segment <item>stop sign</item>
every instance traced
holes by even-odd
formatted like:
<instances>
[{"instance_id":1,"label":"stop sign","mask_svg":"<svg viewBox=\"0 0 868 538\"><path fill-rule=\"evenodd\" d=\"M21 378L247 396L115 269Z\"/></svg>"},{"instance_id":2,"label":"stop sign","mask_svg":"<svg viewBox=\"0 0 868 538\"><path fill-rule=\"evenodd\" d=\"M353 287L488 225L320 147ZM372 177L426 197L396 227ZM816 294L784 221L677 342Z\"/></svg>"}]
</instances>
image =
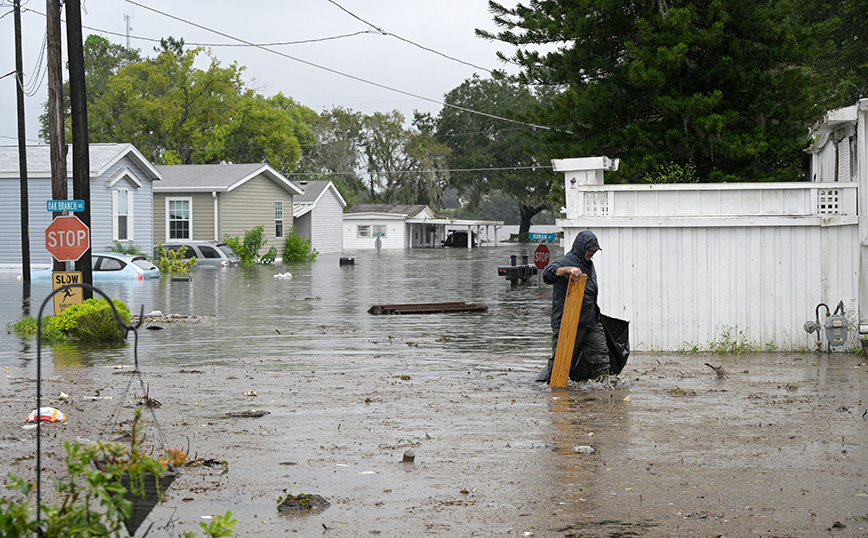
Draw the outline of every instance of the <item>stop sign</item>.
<instances>
[{"instance_id":1,"label":"stop sign","mask_svg":"<svg viewBox=\"0 0 868 538\"><path fill-rule=\"evenodd\" d=\"M75 216L61 216L55 218L45 230L46 249L59 261L76 261L90 248L89 235L89 228Z\"/></svg>"},{"instance_id":2,"label":"stop sign","mask_svg":"<svg viewBox=\"0 0 868 538\"><path fill-rule=\"evenodd\" d=\"M544 269L549 263L550 257L550 253L548 248L544 244L540 244L537 248L534 253L534 262L537 268L540 270Z\"/></svg>"}]
</instances>

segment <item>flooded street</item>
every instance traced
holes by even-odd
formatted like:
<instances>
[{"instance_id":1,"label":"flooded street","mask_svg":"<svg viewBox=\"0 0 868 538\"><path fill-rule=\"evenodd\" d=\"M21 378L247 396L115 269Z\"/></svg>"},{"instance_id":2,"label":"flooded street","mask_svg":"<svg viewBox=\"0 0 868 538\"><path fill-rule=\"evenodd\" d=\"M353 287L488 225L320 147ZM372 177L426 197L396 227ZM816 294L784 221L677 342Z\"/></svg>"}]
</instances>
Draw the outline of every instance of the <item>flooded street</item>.
<instances>
[{"instance_id":1,"label":"flooded street","mask_svg":"<svg viewBox=\"0 0 868 538\"><path fill-rule=\"evenodd\" d=\"M149 282L103 288L136 311L205 316L205 322L140 331L139 364L160 424L148 431L150 443L161 437L199 461L226 462L184 468L162 505L155 508L137 535L170 538L197 529L202 517L232 511L237 520L236 536L414 537L418 536L655 537L868 537L868 365L853 354L771 353L745 355L634 353L615 387L579 383L554 391L533 381L548 353L550 288L535 281L513 288L495 272L513 254L531 254L536 245L492 248L344 254L355 258L354 267L340 267L337 256L323 256L311 265L194 273L191 282ZM145 389L131 382L132 344L107 349L58 346L43 348L43 392L50 400L63 390L73 402L50 402L68 414L68 423L45 425L43 463L51 473L61 473L62 441L93 440L119 430L106 419L116 412L125 417ZM1 334L0 468L32 478L35 434L21 428L35 398L35 344ZM373 304L461 301L489 306L485 313L375 316L366 312ZM302 493L322 495L332 506L312 513L282 514L275 509L281 496ZM20 281L1 273L3 324L21 315ZM226 413L257 409L269 411L262 418L229 418ZM705 363L724 367L729 377L719 378ZM34 290L35 305L48 293ZM292 280L273 277L289 270ZM402 462L409 450L415 461Z\"/></svg>"}]
</instances>

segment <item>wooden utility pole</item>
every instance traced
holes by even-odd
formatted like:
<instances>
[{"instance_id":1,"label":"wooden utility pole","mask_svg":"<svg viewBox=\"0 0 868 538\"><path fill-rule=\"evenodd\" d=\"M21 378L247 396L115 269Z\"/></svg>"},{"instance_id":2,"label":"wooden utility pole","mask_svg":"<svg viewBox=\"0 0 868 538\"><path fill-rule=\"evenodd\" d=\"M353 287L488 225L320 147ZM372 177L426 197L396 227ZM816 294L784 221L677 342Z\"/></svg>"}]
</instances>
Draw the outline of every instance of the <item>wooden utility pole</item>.
<instances>
[{"instance_id":1,"label":"wooden utility pole","mask_svg":"<svg viewBox=\"0 0 868 538\"><path fill-rule=\"evenodd\" d=\"M90 228L91 220L89 153L87 109L81 18L81 0L66 0L66 20L72 126L73 172L73 199L84 201L84 210L76 216ZM93 285L91 248L76 263L76 270L81 272L83 282ZM84 289L84 300L92 298L94 293L89 289Z\"/></svg>"},{"instance_id":2,"label":"wooden utility pole","mask_svg":"<svg viewBox=\"0 0 868 538\"><path fill-rule=\"evenodd\" d=\"M30 268L29 219L28 181L27 172L26 143L25 112L23 87L24 83L22 48L20 0L14 0L15 54L17 109L17 125L19 156L20 195L21 245L22 253L22 277L25 284L25 302L29 302L29 288L31 279Z\"/></svg>"},{"instance_id":3,"label":"wooden utility pole","mask_svg":"<svg viewBox=\"0 0 868 538\"><path fill-rule=\"evenodd\" d=\"M65 131L62 86L62 57L61 6L59 0L46 0L47 38L48 111L51 173L52 199L57 200L66 200L68 196L68 182L66 160L66 154ZM66 263L54 259L54 271L66 271ZM60 213L54 213L54 217L60 216Z\"/></svg>"}]
</instances>

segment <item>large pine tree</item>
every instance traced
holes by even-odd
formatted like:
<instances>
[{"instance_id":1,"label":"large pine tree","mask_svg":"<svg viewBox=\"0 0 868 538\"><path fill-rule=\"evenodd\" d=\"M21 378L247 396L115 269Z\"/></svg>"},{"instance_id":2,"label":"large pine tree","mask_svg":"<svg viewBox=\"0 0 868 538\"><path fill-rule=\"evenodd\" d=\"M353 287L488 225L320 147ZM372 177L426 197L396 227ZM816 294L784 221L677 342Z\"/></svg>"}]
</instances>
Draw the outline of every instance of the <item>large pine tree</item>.
<instances>
[{"instance_id":1,"label":"large pine tree","mask_svg":"<svg viewBox=\"0 0 868 538\"><path fill-rule=\"evenodd\" d=\"M503 30L496 34L479 31L479 35L518 46L516 54L506 59L521 66L520 81L562 88L552 107L540 109L538 121L557 127L547 138L545 149L548 158L564 158L603 155L621 159L620 171L610 179L636 183L670 165L693 166L700 181L758 181L803 179L808 127L824 106L817 97L817 73L808 68L818 53L816 36L829 29L821 24L805 25L796 0L532 0L511 9L490 1L496 22Z\"/></svg>"}]
</instances>

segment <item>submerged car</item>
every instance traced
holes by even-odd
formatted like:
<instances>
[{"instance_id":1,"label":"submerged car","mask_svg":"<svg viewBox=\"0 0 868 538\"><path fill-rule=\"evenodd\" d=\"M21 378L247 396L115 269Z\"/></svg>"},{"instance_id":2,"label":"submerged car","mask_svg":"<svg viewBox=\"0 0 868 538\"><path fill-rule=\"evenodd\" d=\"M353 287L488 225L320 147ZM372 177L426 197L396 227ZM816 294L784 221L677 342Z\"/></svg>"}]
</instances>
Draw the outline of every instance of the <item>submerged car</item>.
<instances>
[{"instance_id":1,"label":"submerged car","mask_svg":"<svg viewBox=\"0 0 868 538\"><path fill-rule=\"evenodd\" d=\"M92 253L92 266L93 284L105 282L132 280L138 281L161 278L161 271L144 256L115 253ZM34 280L51 280L52 268L32 272L30 277Z\"/></svg>"},{"instance_id":2,"label":"submerged car","mask_svg":"<svg viewBox=\"0 0 868 538\"><path fill-rule=\"evenodd\" d=\"M230 247L226 243L214 241L170 241L162 244L163 249L167 251L177 251L182 247L186 247L184 254L185 259L196 257L198 261L195 267L206 268L237 267L241 265L241 260L237 253ZM155 247L155 255L156 257L157 247Z\"/></svg>"}]
</instances>

